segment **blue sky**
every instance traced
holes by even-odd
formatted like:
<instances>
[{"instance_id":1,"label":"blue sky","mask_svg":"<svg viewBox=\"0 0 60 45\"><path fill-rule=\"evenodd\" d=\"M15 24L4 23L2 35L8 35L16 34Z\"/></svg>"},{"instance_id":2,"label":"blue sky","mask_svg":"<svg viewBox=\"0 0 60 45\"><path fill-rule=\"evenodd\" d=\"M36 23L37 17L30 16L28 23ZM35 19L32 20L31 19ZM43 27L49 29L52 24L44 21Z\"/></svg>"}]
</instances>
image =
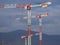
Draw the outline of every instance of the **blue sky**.
<instances>
[{"instance_id":1,"label":"blue sky","mask_svg":"<svg viewBox=\"0 0 60 45\"><path fill-rule=\"evenodd\" d=\"M50 1L52 2L52 5L46 8L44 8L38 7L33 9L33 7L31 11L32 11L32 15L37 15L39 13L43 13L43 15L46 11L47 13L48 11L49 15L48 17L44 17L42 22L43 24L43 33L50 34L54 35L52 34L60 35L60 0L42 0L44 1L40 0L0 0L0 4L28 4L29 3L33 4L37 4ZM27 19L25 20L18 20L18 21L14 19L21 17L19 18L26 16L27 16L27 11L24 9L20 9L16 8L12 9L5 9L1 8L0 11L0 32L9 32L14 31L19 29L26 30L27 30ZM32 19L32 31L39 31L38 19Z\"/></svg>"}]
</instances>

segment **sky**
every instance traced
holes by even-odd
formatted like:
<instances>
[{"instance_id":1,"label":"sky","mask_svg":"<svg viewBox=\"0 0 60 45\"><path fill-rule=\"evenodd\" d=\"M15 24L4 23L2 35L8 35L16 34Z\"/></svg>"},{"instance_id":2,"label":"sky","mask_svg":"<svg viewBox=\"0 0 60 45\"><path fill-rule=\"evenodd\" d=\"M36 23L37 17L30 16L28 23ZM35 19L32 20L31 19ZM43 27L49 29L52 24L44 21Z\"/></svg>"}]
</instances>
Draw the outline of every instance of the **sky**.
<instances>
[{"instance_id":1,"label":"sky","mask_svg":"<svg viewBox=\"0 0 60 45\"><path fill-rule=\"evenodd\" d=\"M0 0L0 4L28 4L29 3L34 4L38 4L50 1L52 2L52 4L46 8L39 7L35 8L32 8L31 13L32 11L32 15L36 15L40 13L45 14L47 11L49 15L47 17L43 17L42 21L43 33L45 33L51 35L60 35L60 0L42 0L44 1L40 0ZM27 19L23 20L16 20L16 18L21 18L25 16L27 16L27 10L18 8L14 8L10 9L12 8L7 9L9 8L3 9L5 8L0 8L0 32L8 32L15 31L20 29L21 30L27 30ZM31 25L32 27L32 31L37 31L38 33L39 29L39 25L38 22L39 24L38 19L34 18L36 19L32 19L32 24Z\"/></svg>"}]
</instances>

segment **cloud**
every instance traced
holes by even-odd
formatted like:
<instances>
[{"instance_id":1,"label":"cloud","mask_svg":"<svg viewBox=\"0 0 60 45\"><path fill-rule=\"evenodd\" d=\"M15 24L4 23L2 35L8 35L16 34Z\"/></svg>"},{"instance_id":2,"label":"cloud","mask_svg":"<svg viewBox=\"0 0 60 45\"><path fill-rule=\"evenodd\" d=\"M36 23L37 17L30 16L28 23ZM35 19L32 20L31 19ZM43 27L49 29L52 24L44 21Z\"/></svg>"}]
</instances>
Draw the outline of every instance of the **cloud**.
<instances>
[{"instance_id":1,"label":"cloud","mask_svg":"<svg viewBox=\"0 0 60 45\"><path fill-rule=\"evenodd\" d=\"M27 11L23 9L0 9L0 32L10 32L10 31L15 31L15 30L22 29L22 30L27 30L27 19L26 20L19 20L19 21L15 20L16 18L21 17L21 18L25 16L27 16ZM38 8L35 8L31 10L32 11L32 15L37 15L38 13L42 13L42 14L46 12L48 12L49 13L49 16L48 17L43 17L43 20L42 23L43 23L43 32L48 34L60 34L60 30L59 30L60 29L59 27L60 27L60 6L59 3L57 4L58 1L56 2L55 0L53 2L55 1L56 4L54 6L53 5L46 8L40 8L39 6ZM39 31L39 24L38 24L39 22L38 22L38 19L32 19L32 31ZM8 1L4 3L8 3ZM1 1L4 2L4 0ZM17 0L17 3L19 0ZM11 3L14 3L11 1ZM34 2L33 0L32 2ZM10 1L10 0L9 1ZM39 1L39 0L38 0ZM41 1L41 0L40 0ZM51 1L51 0L50 0ZM22 10L23 10L23 11Z\"/></svg>"},{"instance_id":2,"label":"cloud","mask_svg":"<svg viewBox=\"0 0 60 45\"><path fill-rule=\"evenodd\" d=\"M48 34L56 34L56 35L60 35L60 28L59 27L60 27L60 5L55 6L55 8L54 7L49 7L43 11L48 11L49 14L48 16L43 18L43 32ZM35 25L33 26L33 30L37 30L40 27L38 25ZM34 11L35 13L34 14L36 14L36 12ZM38 11L40 11L38 10ZM36 9L37 10L37 9ZM41 12L42 12L42 11ZM38 12L39 13L39 12Z\"/></svg>"}]
</instances>

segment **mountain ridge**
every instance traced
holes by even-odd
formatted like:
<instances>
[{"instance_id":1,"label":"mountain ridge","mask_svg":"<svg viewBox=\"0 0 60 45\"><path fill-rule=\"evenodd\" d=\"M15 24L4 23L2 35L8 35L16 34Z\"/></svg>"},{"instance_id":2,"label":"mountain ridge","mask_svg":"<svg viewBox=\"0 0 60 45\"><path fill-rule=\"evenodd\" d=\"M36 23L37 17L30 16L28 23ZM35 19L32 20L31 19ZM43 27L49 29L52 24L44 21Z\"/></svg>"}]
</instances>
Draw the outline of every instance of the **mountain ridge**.
<instances>
[{"instance_id":1,"label":"mountain ridge","mask_svg":"<svg viewBox=\"0 0 60 45\"><path fill-rule=\"evenodd\" d=\"M23 30L16 30L16 31L5 33L0 33L0 45L2 45L2 40L4 44L5 45L24 45L24 39L21 39L21 35L22 36L27 34L27 31ZM60 35L55 36L57 35L51 35L43 34L43 45L57 45L58 44L59 45L60 43ZM32 45L39 45L39 36L35 36L33 37L32 38ZM32 34L39 33L37 32L36 32L32 31Z\"/></svg>"}]
</instances>

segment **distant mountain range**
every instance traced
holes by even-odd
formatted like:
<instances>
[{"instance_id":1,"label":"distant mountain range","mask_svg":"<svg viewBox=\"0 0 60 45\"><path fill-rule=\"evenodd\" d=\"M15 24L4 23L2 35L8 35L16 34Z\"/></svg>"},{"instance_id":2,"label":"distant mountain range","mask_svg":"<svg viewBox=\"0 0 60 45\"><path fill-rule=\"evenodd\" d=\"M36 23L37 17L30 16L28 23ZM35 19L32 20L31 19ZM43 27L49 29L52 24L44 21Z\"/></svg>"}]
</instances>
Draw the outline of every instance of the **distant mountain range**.
<instances>
[{"instance_id":1,"label":"distant mountain range","mask_svg":"<svg viewBox=\"0 0 60 45\"><path fill-rule=\"evenodd\" d=\"M27 31L22 30L18 30L16 31L5 33L0 33L0 45L24 45L24 39L21 39L21 35L22 36L27 34ZM43 34L43 45L60 45L60 35L51 35ZM36 37L32 37L32 45L39 45L39 36L34 36ZM33 35L34 33L38 33L37 32L33 32L32 30Z\"/></svg>"}]
</instances>

